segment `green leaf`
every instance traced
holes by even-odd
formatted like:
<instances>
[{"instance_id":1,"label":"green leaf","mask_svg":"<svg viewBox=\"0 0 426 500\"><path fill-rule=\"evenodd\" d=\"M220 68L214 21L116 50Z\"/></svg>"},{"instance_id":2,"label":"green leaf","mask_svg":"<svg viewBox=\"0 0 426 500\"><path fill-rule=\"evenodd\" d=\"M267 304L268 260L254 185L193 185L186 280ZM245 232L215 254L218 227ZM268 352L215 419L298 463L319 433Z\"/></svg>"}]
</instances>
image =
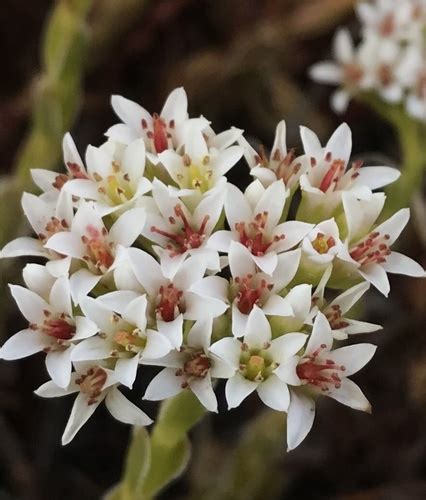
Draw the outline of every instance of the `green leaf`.
<instances>
[{"instance_id":1,"label":"green leaf","mask_svg":"<svg viewBox=\"0 0 426 500\"><path fill-rule=\"evenodd\" d=\"M133 493L137 492L141 490L150 468L151 460L151 448L149 435L147 431L144 427L134 428L133 436L127 453L124 475L122 481L122 488L126 491Z\"/></svg>"}]
</instances>

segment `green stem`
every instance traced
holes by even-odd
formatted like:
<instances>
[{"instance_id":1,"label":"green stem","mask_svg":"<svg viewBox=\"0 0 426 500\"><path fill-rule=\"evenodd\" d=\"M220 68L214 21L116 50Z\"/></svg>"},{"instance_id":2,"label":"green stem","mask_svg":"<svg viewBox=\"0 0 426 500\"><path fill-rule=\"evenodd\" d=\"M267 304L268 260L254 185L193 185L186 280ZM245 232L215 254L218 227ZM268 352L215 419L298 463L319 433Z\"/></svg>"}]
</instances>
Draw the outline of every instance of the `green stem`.
<instances>
[{"instance_id":1,"label":"green stem","mask_svg":"<svg viewBox=\"0 0 426 500\"><path fill-rule=\"evenodd\" d=\"M410 117L402 105L393 105L385 103L374 95L370 94L363 94L358 96L359 100L366 103L393 126L398 136L401 152L401 162L402 166L400 179L386 189L387 197L387 202L381 218L384 219L390 216L399 209L410 205L413 195L421 189L423 176L426 168L426 124L416 120Z\"/></svg>"}]
</instances>

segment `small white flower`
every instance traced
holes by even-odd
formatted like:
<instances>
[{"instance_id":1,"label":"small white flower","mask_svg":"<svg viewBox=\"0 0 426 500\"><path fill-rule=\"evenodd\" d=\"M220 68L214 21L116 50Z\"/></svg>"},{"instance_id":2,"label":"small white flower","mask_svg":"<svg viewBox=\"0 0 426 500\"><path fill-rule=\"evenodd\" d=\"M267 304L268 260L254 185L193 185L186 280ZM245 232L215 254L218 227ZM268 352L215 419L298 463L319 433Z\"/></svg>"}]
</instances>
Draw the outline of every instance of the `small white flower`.
<instances>
[{"instance_id":1,"label":"small white flower","mask_svg":"<svg viewBox=\"0 0 426 500\"><path fill-rule=\"evenodd\" d=\"M55 234L69 231L72 225L73 219L73 209L71 195L62 191L55 201L47 201L43 197L39 197L29 193L24 193L21 202L24 213L38 238L26 237L20 237L11 241L2 248L0 256L4 258L23 256L28 256L43 257L49 259L47 266L53 275L58 276L67 274L71 259L64 258L63 255L49 249L44 246L46 242L51 236Z\"/></svg>"},{"instance_id":2,"label":"small white flower","mask_svg":"<svg viewBox=\"0 0 426 500\"><path fill-rule=\"evenodd\" d=\"M343 201L349 232L346 244L346 249L339 254L342 260L342 268L336 272L341 273L343 269L347 274L351 272L359 275L372 284L382 293L387 296L390 290L390 286L387 273L402 274L415 277L422 277L426 274L421 266L412 259L402 254L389 249L399 236L409 221L410 213L408 208L400 210L386 221L374 227L375 219L366 222L359 205L360 201L350 193L345 193ZM364 225L364 233L360 236L360 226Z\"/></svg>"},{"instance_id":3,"label":"small white flower","mask_svg":"<svg viewBox=\"0 0 426 500\"><path fill-rule=\"evenodd\" d=\"M50 170L40 169L32 169L31 172L32 177L36 185L43 191L44 195L52 201L56 199L63 186L69 181L73 179L87 179L88 177L84 164L73 140L70 134L66 133L64 136L62 144L63 148L63 158L66 169L66 173L58 173Z\"/></svg>"},{"instance_id":4,"label":"small white flower","mask_svg":"<svg viewBox=\"0 0 426 500\"><path fill-rule=\"evenodd\" d=\"M187 110L188 104L186 92L182 87L173 90L169 95L160 113L151 114L138 104L123 97L116 95L112 96L111 101L112 106L116 114L124 122L110 127L106 133L106 135L123 144L129 144L135 140L142 137L145 143L148 152L153 153L152 160L157 154L169 149L176 149L180 144L185 122L189 119Z\"/></svg>"},{"instance_id":5,"label":"small white flower","mask_svg":"<svg viewBox=\"0 0 426 500\"><path fill-rule=\"evenodd\" d=\"M71 373L71 353L75 343L92 336L98 331L96 324L86 317L73 314L69 281L64 276L53 282L48 297L44 298L31 290L20 286L10 285L11 292L20 310L29 323L29 327L13 335L1 348L0 355L1 359L12 360L22 358L41 351L46 352L46 367L51 377L59 387L65 387L69 384ZM51 282L49 275L39 271L39 267L27 267L24 275L29 284L41 278L47 281L48 286ZM47 287L41 283L37 283L38 291L47 294Z\"/></svg>"},{"instance_id":6,"label":"small white flower","mask_svg":"<svg viewBox=\"0 0 426 500\"><path fill-rule=\"evenodd\" d=\"M190 212L181 199L159 180L155 179L153 183L153 197L158 209L157 213L147 213L147 221L141 234L155 243L154 250L160 256L163 275L172 278L184 260L190 255L199 255L204 261L208 269L220 271L220 263L217 251L207 247L207 242L221 215L225 196L224 190L214 189L204 195L202 199L193 212Z\"/></svg>"},{"instance_id":7,"label":"small white flower","mask_svg":"<svg viewBox=\"0 0 426 500\"><path fill-rule=\"evenodd\" d=\"M89 145L86 152L87 177L69 180L64 186L64 190L83 199L95 201L98 212L103 215L127 208L132 205L135 201L151 189L151 183L144 177L145 163L145 145L142 139L138 139L125 146L110 140L98 148Z\"/></svg>"},{"instance_id":8,"label":"small white flower","mask_svg":"<svg viewBox=\"0 0 426 500\"><path fill-rule=\"evenodd\" d=\"M351 167L347 170L352 148L352 136L351 131L347 124L343 123L335 131L330 138L325 147L322 147L318 138L315 133L305 127L301 127L301 135L305 152L310 159L310 169L300 177L300 184L302 192L302 201L297 215L304 220L319 222L334 215L341 205L341 199L343 191L354 191L360 198L370 196L370 191L387 185L398 179L400 172L396 169L384 166L362 167L362 162L354 162Z\"/></svg>"},{"instance_id":9,"label":"small white flower","mask_svg":"<svg viewBox=\"0 0 426 500\"><path fill-rule=\"evenodd\" d=\"M261 195L255 202L233 185L228 185L228 189L225 204L225 211L230 230L221 230L214 233L209 239L208 246L222 252L228 253L231 241L236 241L247 247L256 265L265 273L271 275L277 266L278 260L277 255L296 246L308 232L312 229L313 225L304 222L292 221L280 223L288 193L282 181L278 180L266 188L261 190Z\"/></svg>"},{"instance_id":10,"label":"small white flower","mask_svg":"<svg viewBox=\"0 0 426 500\"><path fill-rule=\"evenodd\" d=\"M145 223L145 210L141 208L133 208L128 210L116 220L108 231L92 202L82 202L79 207L74 217L69 231L56 233L47 240L45 247L58 253L86 262L87 269L81 269L71 276L72 293L74 301L78 303L81 298L89 293L105 274L112 272L120 263L123 257L122 249L131 246L140 234Z\"/></svg>"},{"instance_id":11,"label":"small white flower","mask_svg":"<svg viewBox=\"0 0 426 500\"><path fill-rule=\"evenodd\" d=\"M306 335L301 333L290 333L272 340L271 327L263 312L256 305L249 316L243 342L236 338L224 338L215 343L210 347L210 351L229 364L234 369L234 375L227 381L225 391L229 409L237 407L247 396L256 390L263 403L278 411L287 411L289 403L289 391L286 383L277 376L277 371L280 365L293 357L303 346L306 340Z\"/></svg>"},{"instance_id":12,"label":"small white flower","mask_svg":"<svg viewBox=\"0 0 426 500\"><path fill-rule=\"evenodd\" d=\"M145 426L151 424L152 420L141 410L127 399L118 389L118 382L113 371L96 363L75 363L76 372L72 374L71 381L66 389L59 387L51 380L38 388L35 392L39 396L47 398L64 396L78 392L69 419L62 437L62 445L68 444L92 415L101 402L105 401L106 406L113 417L122 422L137 426Z\"/></svg>"},{"instance_id":13,"label":"small white flower","mask_svg":"<svg viewBox=\"0 0 426 500\"><path fill-rule=\"evenodd\" d=\"M300 250L289 251L278 255L277 265L272 275L268 275L258 270L247 248L239 243L233 241L230 246L229 253L229 265L232 277L231 282L218 276L209 276L197 282L190 289L205 298L211 298L221 301L223 305L232 304L232 332L237 337L241 337L245 334L249 315L255 306L261 308L266 315L290 316L294 312L286 299L282 298L279 294L293 278L297 270L300 259Z\"/></svg>"},{"instance_id":14,"label":"small white flower","mask_svg":"<svg viewBox=\"0 0 426 500\"><path fill-rule=\"evenodd\" d=\"M372 411L368 401L357 385L347 377L357 372L370 361L376 350L376 346L369 344L361 344L346 346L332 351L333 336L327 320L323 314L318 313L314 324L312 333L302 356L294 356L276 369L276 373L282 380L293 386L290 391L290 404L288 409L287 428L287 435L288 449L292 450L300 444L309 432L312 426L315 414L315 401L307 392L300 389L307 389L313 394L320 394L328 396L352 408L368 412Z\"/></svg>"},{"instance_id":15,"label":"small white flower","mask_svg":"<svg viewBox=\"0 0 426 500\"><path fill-rule=\"evenodd\" d=\"M239 144L244 148L244 156L250 169L250 173L261 181L265 188L278 179L282 180L287 188L293 191L297 187L299 177L307 168L305 156L296 157L293 149L288 152L286 142L286 122L283 120L277 124L274 143L269 158L263 147L259 148L259 152L252 148L246 139L242 135L238 140Z\"/></svg>"},{"instance_id":16,"label":"small white flower","mask_svg":"<svg viewBox=\"0 0 426 500\"><path fill-rule=\"evenodd\" d=\"M139 362L144 359L156 359L164 356L173 348L167 336L168 331L162 332L160 323L157 331L147 328L147 300L145 296L140 296L130 301L122 312L120 317L115 314L99 300L87 297L81 303L81 307L85 315L93 321L99 328L101 334L81 342L72 352L72 361L106 360L115 361L115 376L119 382L131 388L135 380Z\"/></svg>"},{"instance_id":17,"label":"small white flower","mask_svg":"<svg viewBox=\"0 0 426 500\"><path fill-rule=\"evenodd\" d=\"M159 160L164 166L172 179L183 191L187 196L192 194L199 201L202 194L221 184L225 181L224 175L237 163L242 156L244 150L239 146L231 146L225 149L221 150L214 148L209 148L206 140L200 128L197 124L191 124L187 128L184 138L184 151L181 155L172 150L166 150L158 155Z\"/></svg>"},{"instance_id":18,"label":"small white flower","mask_svg":"<svg viewBox=\"0 0 426 500\"><path fill-rule=\"evenodd\" d=\"M186 342L179 351L173 351L163 359L156 360L154 364L166 367L149 383L143 399L158 401L171 397L188 388L192 391L207 410L217 412L217 401L212 384L212 378L230 378L233 374L233 369L226 363L214 356L209 350L212 331L212 319L208 315L205 319L197 321L190 330Z\"/></svg>"},{"instance_id":19,"label":"small white flower","mask_svg":"<svg viewBox=\"0 0 426 500\"><path fill-rule=\"evenodd\" d=\"M366 282L360 283L348 289L329 302L324 298L326 286L332 271L332 266L328 266L318 286L313 294L312 299L313 308L311 312L312 316L319 310L324 314L329 323L334 339L339 340L347 339L349 335L378 331L382 326L348 318L346 315L352 308L370 288L370 283Z\"/></svg>"}]
</instances>

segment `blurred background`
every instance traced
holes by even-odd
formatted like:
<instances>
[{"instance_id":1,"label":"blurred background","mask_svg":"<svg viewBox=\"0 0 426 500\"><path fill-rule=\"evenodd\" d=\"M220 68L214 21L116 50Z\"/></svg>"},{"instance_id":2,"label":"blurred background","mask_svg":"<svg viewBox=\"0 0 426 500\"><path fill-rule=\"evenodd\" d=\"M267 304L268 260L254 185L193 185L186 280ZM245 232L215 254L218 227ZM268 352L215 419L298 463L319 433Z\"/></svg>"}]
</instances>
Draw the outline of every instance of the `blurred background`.
<instances>
[{"instance_id":1,"label":"blurred background","mask_svg":"<svg viewBox=\"0 0 426 500\"><path fill-rule=\"evenodd\" d=\"M28 167L62 169L60 143L63 133L70 129L81 153L89 143L99 145L108 126L118 121L109 106L110 94L118 93L138 102L151 111L159 111L168 92L183 84L189 96L190 115L204 114L217 132L233 125L245 129L252 143L271 145L276 123L283 118L287 121L288 146L301 150L298 134L299 124L313 128L323 140L342 121L347 121L354 132L354 155L372 164L399 165L400 153L396 136L390 126L362 104L352 103L344 116L334 116L329 107L330 88L313 83L307 78L307 69L313 63L329 56L332 34L338 25L345 24L357 33L352 0L66 0L3 0L0 10L2 58L0 114L0 247L14 236L25 233L19 202L19 192L34 189L28 181ZM389 300L372 291L364 303L363 320L384 324L384 331L364 337L380 346L372 363L353 379L361 384L375 411L372 416L362 414L322 397L313 431L299 448L289 454L285 452L283 415L262 414L257 398L250 398L239 409L206 418L192 433L193 457L187 474L162 494L161 499L219 500L272 499L416 500L426 498L426 281L394 276ZM96 499L119 480L130 429L114 420L101 407L70 445L61 448L60 439L73 399L40 400L31 392L47 379L42 354L24 360L0 363L0 499ZM1 261L0 343L24 325L4 285L9 281L19 282L24 260ZM412 200L413 220L402 237L400 250L425 265L425 221L419 194ZM249 182L248 169L242 164L233 169L230 178L242 187ZM139 381L131 396L138 402L150 377ZM145 410L154 415L157 405L144 404Z\"/></svg>"}]
</instances>

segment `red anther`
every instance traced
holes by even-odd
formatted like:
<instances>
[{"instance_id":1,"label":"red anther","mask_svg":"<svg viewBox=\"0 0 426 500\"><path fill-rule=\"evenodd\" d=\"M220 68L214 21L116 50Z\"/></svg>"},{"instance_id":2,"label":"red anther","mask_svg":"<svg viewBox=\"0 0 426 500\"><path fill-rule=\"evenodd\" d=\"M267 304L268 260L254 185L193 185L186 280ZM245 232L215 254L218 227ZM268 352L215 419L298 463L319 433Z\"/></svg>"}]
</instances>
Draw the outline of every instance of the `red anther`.
<instances>
[{"instance_id":1,"label":"red anther","mask_svg":"<svg viewBox=\"0 0 426 500\"><path fill-rule=\"evenodd\" d=\"M174 208L176 218L181 220L182 224L180 229L181 233L174 233L162 230L154 226L150 228L151 232L159 234L169 239L170 240L166 247L170 252L172 257L173 256L184 253L187 250L199 248L204 242L206 235L205 233L207 224L211 216L206 215L203 219L199 228L195 229L193 228L187 219L181 205L176 205ZM177 223L175 218L173 224Z\"/></svg>"},{"instance_id":2,"label":"red anther","mask_svg":"<svg viewBox=\"0 0 426 500\"><path fill-rule=\"evenodd\" d=\"M160 153L168 149L167 126L163 119L157 114L153 114L153 138L154 148L156 153Z\"/></svg>"},{"instance_id":3,"label":"red anther","mask_svg":"<svg viewBox=\"0 0 426 500\"><path fill-rule=\"evenodd\" d=\"M144 119L141 120L141 125L143 129L147 129L148 127L147 121Z\"/></svg>"},{"instance_id":4,"label":"red anther","mask_svg":"<svg viewBox=\"0 0 426 500\"><path fill-rule=\"evenodd\" d=\"M234 281L239 287L236 298L239 311L244 314L249 314L252 310L255 304L258 305L260 300L264 298L265 294L273 288L273 284L268 284L264 278L256 285L253 281L253 275L248 275L245 277L236 277Z\"/></svg>"},{"instance_id":5,"label":"red anther","mask_svg":"<svg viewBox=\"0 0 426 500\"><path fill-rule=\"evenodd\" d=\"M91 262L99 269L109 269L115 260L110 250L110 245L105 238L107 232L105 228L100 231L92 225L87 225L86 230L88 236L82 235L81 240L86 246L87 253L83 257L86 261Z\"/></svg>"},{"instance_id":6,"label":"red anther","mask_svg":"<svg viewBox=\"0 0 426 500\"><path fill-rule=\"evenodd\" d=\"M87 175L84 171L81 166L76 163L71 162L67 162L67 166L70 173L71 178L78 179L88 179Z\"/></svg>"},{"instance_id":7,"label":"red anther","mask_svg":"<svg viewBox=\"0 0 426 500\"><path fill-rule=\"evenodd\" d=\"M285 235L277 235L271 238L266 234L265 229L268 217L268 212L262 212L264 213L259 213L255 216L253 221L249 223L244 222L236 223L235 228L239 235L240 243L247 247L253 255L259 256L263 256L274 242L284 239Z\"/></svg>"},{"instance_id":8,"label":"red anther","mask_svg":"<svg viewBox=\"0 0 426 500\"><path fill-rule=\"evenodd\" d=\"M161 286L158 293L158 300L157 304L156 311L163 321L169 322L174 320L180 313L184 312L184 305L182 301L183 292L175 288L173 284L170 284L166 286Z\"/></svg>"},{"instance_id":9,"label":"red anther","mask_svg":"<svg viewBox=\"0 0 426 500\"><path fill-rule=\"evenodd\" d=\"M329 390L329 385L332 385L336 388L340 388L341 382L338 372L342 372L345 371L345 367L341 365L337 365L332 359L318 360L317 358L321 351L325 349L327 345L323 344L309 356L303 359L296 369L296 373L301 380L306 380L307 383L317 387L325 392Z\"/></svg>"},{"instance_id":10,"label":"red anther","mask_svg":"<svg viewBox=\"0 0 426 500\"><path fill-rule=\"evenodd\" d=\"M365 239L349 250L350 256L361 265L364 265L374 263L382 263L386 262L386 256L390 255L391 252L387 243L384 243L391 237L387 234L381 235L376 231L366 236Z\"/></svg>"},{"instance_id":11,"label":"red anther","mask_svg":"<svg viewBox=\"0 0 426 500\"><path fill-rule=\"evenodd\" d=\"M88 396L88 400L87 404L91 405L97 402L98 397L99 397L106 382L107 378L107 373L103 368L99 367L91 368L86 372L87 373L80 376L80 378L76 379L76 383L80 386L80 392Z\"/></svg>"},{"instance_id":12,"label":"red anther","mask_svg":"<svg viewBox=\"0 0 426 500\"><path fill-rule=\"evenodd\" d=\"M336 184L342 175L344 171L345 166L343 160L334 160L324 176L319 187L322 192L327 192L330 187L334 182ZM333 191L335 187L334 185Z\"/></svg>"},{"instance_id":13,"label":"red anther","mask_svg":"<svg viewBox=\"0 0 426 500\"><path fill-rule=\"evenodd\" d=\"M331 152L327 152L325 156L325 161L329 162L330 161L332 160L332 154Z\"/></svg>"},{"instance_id":14,"label":"red anther","mask_svg":"<svg viewBox=\"0 0 426 500\"><path fill-rule=\"evenodd\" d=\"M310 160L310 164L312 168L316 166L317 162L316 158L315 157L311 157Z\"/></svg>"},{"instance_id":15,"label":"red anther","mask_svg":"<svg viewBox=\"0 0 426 500\"><path fill-rule=\"evenodd\" d=\"M65 319L58 318L56 319L48 319L44 320L41 330L47 335L55 338L59 340L70 340L74 335L76 331L75 326L68 323Z\"/></svg>"},{"instance_id":16,"label":"red anther","mask_svg":"<svg viewBox=\"0 0 426 500\"><path fill-rule=\"evenodd\" d=\"M385 37L391 36L395 29L395 23L394 14L392 13L388 13L383 19L378 27L379 34Z\"/></svg>"}]
</instances>

